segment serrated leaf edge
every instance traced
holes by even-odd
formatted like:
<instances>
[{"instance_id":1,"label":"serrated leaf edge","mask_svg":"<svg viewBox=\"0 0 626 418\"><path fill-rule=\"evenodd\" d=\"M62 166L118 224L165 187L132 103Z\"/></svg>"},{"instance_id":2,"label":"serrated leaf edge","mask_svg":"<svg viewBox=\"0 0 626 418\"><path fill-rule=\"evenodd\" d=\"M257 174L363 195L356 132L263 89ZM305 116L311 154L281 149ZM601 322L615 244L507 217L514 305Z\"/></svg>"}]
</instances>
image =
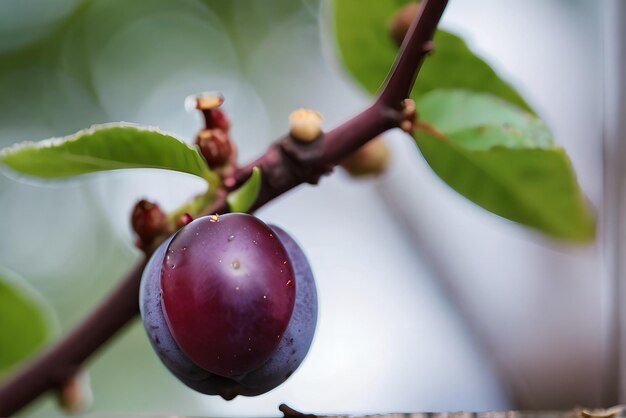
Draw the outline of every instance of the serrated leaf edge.
<instances>
[{"instance_id":1,"label":"serrated leaf edge","mask_svg":"<svg viewBox=\"0 0 626 418\"><path fill-rule=\"evenodd\" d=\"M539 218L544 222L550 223L552 220L541 214L541 211L536 211L536 205L530 203L533 199L524 198L518 199L516 194L512 193L508 185L508 181L504 181L497 176L494 176L490 170L476 163L468 154L483 152L498 152L498 150L509 150L513 151L522 150L547 151L556 152L564 156L567 160L570 169L574 172L572 165L564 148L557 146L550 148L544 148L538 147L517 149L500 146L493 147L487 150L468 150L458 145L450 142L447 138L444 140L428 135L434 140L447 143L451 148L455 152L478 170L481 171L494 180L494 184L504 192L504 194L511 196L512 200L516 201L528 211L540 214ZM587 242L595 239L595 227L590 235L571 237L566 238L557 234L552 231L545 230L540 227L528 225L518 221L512 220L512 221L541 231L550 236L560 239L564 239L572 241ZM484 209L498 216L508 219L486 208L455 190L465 198ZM585 205L586 216L593 217L589 207ZM420 138L414 136L415 140L419 147ZM447 182L441 179L446 185ZM527 193L523 192L522 196Z\"/></svg>"},{"instance_id":2,"label":"serrated leaf edge","mask_svg":"<svg viewBox=\"0 0 626 418\"><path fill-rule=\"evenodd\" d=\"M85 136L94 134L98 131L115 128L130 128L139 131L156 133L164 136L168 136L178 141L182 144L186 146L204 161L205 161L197 147L192 146L176 134L166 131L154 126L147 125L143 125L131 122L120 121L101 124L95 124L87 128L66 136L60 137L54 137L37 141L24 141L0 150L0 163L5 157L16 154L24 150L34 150L57 147L78 140ZM215 188L219 180L215 174L207 166L202 168L203 173L201 177L209 184L209 188ZM91 157L95 160L99 159L96 157ZM168 169L166 166L161 169Z\"/></svg>"},{"instance_id":3,"label":"serrated leaf edge","mask_svg":"<svg viewBox=\"0 0 626 418\"><path fill-rule=\"evenodd\" d=\"M142 125L135 123L122 121L100 124L95 124L70 135L61 137L53 137L37 141L24 141L5 148L0 151L0 160L8 155L14 154L25 149L39 149L50 148L63 145L69 142L76 141L84 136L93 134L98 131L113 128L132 128L141 131L153 132L161 134L165 136L170 136L184 144L190 146L184 140L175 134L161 129L157 127L146 125Z\"/></svg>"}]
</instances>

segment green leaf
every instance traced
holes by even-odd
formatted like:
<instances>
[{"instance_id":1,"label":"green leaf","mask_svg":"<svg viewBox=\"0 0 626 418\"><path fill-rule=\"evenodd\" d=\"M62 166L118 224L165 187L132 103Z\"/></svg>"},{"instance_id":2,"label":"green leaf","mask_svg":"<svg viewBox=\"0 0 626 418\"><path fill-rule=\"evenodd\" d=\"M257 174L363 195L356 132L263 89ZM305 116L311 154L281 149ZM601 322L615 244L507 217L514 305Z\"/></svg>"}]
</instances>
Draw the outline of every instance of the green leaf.
<instances>
[{"instance_id":1,"label":"green leaf","mask_svg":"<svg viewBox=\"0 0 626 418\"><path fill-rule=\"evenodd\" d=\"M44 300L28 286L24 280L15 274L0 267L0 376L7 373L10 369L35 353L48 341L55 335L57 326L53 320L54 316L50 308Z\"/></svg>"},{"instance_id":2,"label":"green leaf","mask_svg":"<svg viewBox=\"0 0 626 418\"><path fill-rule=\"evenodd\" d=\"M416 101L421 130L418 144L428 163L442 179L460 193L481 206L501 216L538 229L557 238L578 241L593 239L595 229L593 217L578 186L569 160L562 149L554 147L551 134L523 99L482 60L473 54L461 38L439 29L434 37L435 53L424 61L411 95ZM393 63L398 49L388 32L393 13L410 0L378 0L372 3L355 0L334 0L336 37L342 60L353 77L370 93L375 93L380 87Z\"/></svg>"},{"instance_id":3,"label":"green leaf","mask_svg":"<svg viewBox=\"0 0 626 418\"><path fill-rule=\"evenodd\" d=\"M570 161L561 148L509 148L498 146L487 149L463 147L470 137L483 134L479 131L472 130L453 133L442 139L420 132L415 139L425 158L437 175L459 193L486 209L503 217L537 229L558 239L581 242L592 240L595 234L595 223L594 218L578 185ZM512 136L512 133L490 126L488 136L496 132L499 137Z\"/></svg>"},{"instance_id":4,"label":"green leaf","mask_svg":"<svg viewBox=\"0 0 626 418\"><path fill-rule=\"evenodd\" d=\"M553 146L553 140L549 131L543 122L534 115L519 107L490 94L472 92L465 90L434 90L421 97L416 103L419 110L420 121L428 123L444 134L448 134L474 128L499 127L503 129L491 129L489 133L499 136L478 135L473 138L481 138L485 147L490 143L494 145L504 145L516 147L540 147L545 148ZM499 135L502 130L512 135Z\"/></svg>"},{"instance_id":5,"label":"green leaf","mask_svg":"<svg viewBox=\"0 0 626 418\"><path fill-rule=\"evenodd\" d=\"M245 183L239 188L228 195L227 200L229 207L232 212L246 212L252 207L258 196L261 184L261 171L258 167L254 167L251 175Z\"/></svg>"},{"instance_id":6,"label":"green leaf","mask_svg":"<svg viewBox=\"0 0 626 418\"><path fill-rule=\"evenodd\" d=\"M216 175L211 172L197 149L188 145L171 135L149 128L124 123L99 125L67 137L47 140L36 143L25 143L16 145L0 152L0 161L19 173L42 178L62 178L100 171L135 168L153 168L173 170L191 174L204 178L209 183L216 181Z\"/></svg>"},{"instance_id":7,"label":"green leaf","mask_svg":"<svg viewBox=\"0 0 626 418\"><path fill-rule=\"evenodd\" d=\"M549 131L539 119L525 110L489 94L458 90L435 90L424 95L419 101L421 127L426 133L418 133L417 143L424 156L437 175L458 192L482 207L503 217L540 230L556 238L574 241L587 241L593 239L595 232L594 218L578 185L570 161L563 150L554 146Z\"/></svg>"},{"instance_id":8,"label":"green leaf","mask_svg":"<svg viewBox=\"0 0 626 418\"><path fill-rule=\"evenodd\" d=\"M354 78L369 92L373 94L379 89L394 61L398 48L393 41L389 33L390 20L397 9L410 2L409 0L380 0L365 2L361 0L334 0L335 33L339 51L344 64ZM521 96L504 81L481 59L472 53L463 40L457 36L439 29L434 37L435 52L424 61L411 96L417 98L430 91L438 89L464 89L492 94L532 112Z\"/></svg>"}]
</instances>

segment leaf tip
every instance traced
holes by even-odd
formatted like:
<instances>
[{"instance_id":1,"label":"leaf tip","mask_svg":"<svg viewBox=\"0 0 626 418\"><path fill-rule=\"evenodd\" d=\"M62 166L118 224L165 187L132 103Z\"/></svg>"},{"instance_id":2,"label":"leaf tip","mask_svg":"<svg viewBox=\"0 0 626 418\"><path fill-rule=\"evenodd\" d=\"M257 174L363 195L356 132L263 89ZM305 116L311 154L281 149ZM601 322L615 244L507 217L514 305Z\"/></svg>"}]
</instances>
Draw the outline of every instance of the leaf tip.
<instances>
[{"instance_id":1,"label":"leaf tip","mask_svg":"<svg viewBox=\"0 0 626 418\"><path fill-rule=\"evenodd\" d=\"M226 199L229 207L232 212L246 212L253 206L257 199L260 191L261 183L261 171L259 167L254 167L250 176L242 186L228 195Z\"/></svg>"}]
</instances>

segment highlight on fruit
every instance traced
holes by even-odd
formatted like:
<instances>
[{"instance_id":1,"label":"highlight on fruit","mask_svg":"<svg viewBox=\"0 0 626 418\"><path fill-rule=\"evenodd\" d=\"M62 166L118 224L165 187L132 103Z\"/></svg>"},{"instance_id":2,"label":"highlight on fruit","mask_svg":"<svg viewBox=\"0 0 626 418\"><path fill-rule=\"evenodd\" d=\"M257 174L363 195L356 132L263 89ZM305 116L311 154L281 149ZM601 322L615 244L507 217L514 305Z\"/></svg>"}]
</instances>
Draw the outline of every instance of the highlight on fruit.
<instances>
[{"instance_id":1,"label":"highlight on fruit","mask_svg":"<svg viewBox=\"0 0 626 418\"><path fill-rule=\"evenodd\" d=\"M141 284L140 307L146 331L153 348L165 366L186 385L200 392L231 399L238 395L251 396L268 392L284 382L301 364L311 344L317 320L317 295L312 271L304 253L290 235L278 227L266 224L256 217L240 213L198 218L184 227L158 247L144 271Z\"/></svg>"}]
</instances>

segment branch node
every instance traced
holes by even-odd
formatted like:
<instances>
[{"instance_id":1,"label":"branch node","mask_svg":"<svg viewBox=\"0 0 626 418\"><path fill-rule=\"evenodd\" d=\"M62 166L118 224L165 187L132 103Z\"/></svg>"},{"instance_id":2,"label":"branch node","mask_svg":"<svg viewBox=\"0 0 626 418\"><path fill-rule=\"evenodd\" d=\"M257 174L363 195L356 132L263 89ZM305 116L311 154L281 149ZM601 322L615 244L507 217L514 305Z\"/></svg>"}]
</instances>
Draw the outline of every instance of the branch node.
<instances>
[{"instance_id":1,"label":"branch node","mask_svg":"<svg viewBox=\"0 0 626 418\"><path fill-rule=\"evenodd\" d=\"M187 111L191 111L197 109L202 111L215 109L221 106L224 101L224 97L222 93L217 91L206 91L199 93L190 95L186 97L185 102L185 107Z\"/></svg>"},{"instance_id":2,"label":"branch node","mask_svg":"<svg viewBox=\"0 0 626 418\"><path fill-rule=\"evenodd\" d=\"M399 126L403 131L408 133L413 134L416 125L417 117L416 105L413 99L406 99L402 101L401 119Z\"/></svg>"},{"instance_id":3,"label":"branch node","mask_svg":"<svg viewBox=\"0 0 626 418\"><path fill-rule=\"evenodd\" d=\"M334 166L334 164L324 163L323 156L325 138L322 132L314 142L302 142L294 139L290 136L284 137L280 142L280 148L283 154L287 158L283 159L289 164L289 171L293 177L303 182L313 184L317 184L322 176L331 172Z\"/></svg>"}]
</instances>

